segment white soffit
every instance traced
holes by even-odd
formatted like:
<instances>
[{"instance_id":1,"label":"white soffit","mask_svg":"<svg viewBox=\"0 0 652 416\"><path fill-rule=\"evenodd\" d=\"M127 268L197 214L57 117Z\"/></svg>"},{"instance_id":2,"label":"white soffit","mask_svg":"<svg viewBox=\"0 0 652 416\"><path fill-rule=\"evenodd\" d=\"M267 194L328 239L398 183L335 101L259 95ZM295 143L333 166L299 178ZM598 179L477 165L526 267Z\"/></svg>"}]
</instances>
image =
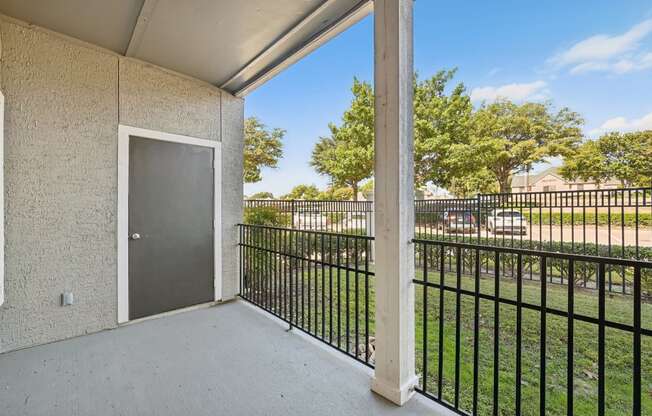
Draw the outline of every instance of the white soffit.
<instances>
[{"instance_id":1,"label":"white soffit","mask_svg":"<svg viewBox=\"0 0 652 416\"><path fill-rule=\"evenodd\" d=\"M89 0L0 0L0 13L10 16L28 23L43 27L94 44L121 54L125 51L129 43L133 29L139 15L144 0L121 0L117 1Z\"/></svg>"},{"instance_id":2,"label":"white soffit","mask_svg":"<svg viewBox=\"0 0 652 416\"><path fill-rule=\"evenodd\" d=\"M96 0L0 0L0 13L92 43L120 54L129 56L203 80L238 95L243 95L365 16L371 11L371 0L122 0L118 1Z\"/></svg>"}]
</instances>

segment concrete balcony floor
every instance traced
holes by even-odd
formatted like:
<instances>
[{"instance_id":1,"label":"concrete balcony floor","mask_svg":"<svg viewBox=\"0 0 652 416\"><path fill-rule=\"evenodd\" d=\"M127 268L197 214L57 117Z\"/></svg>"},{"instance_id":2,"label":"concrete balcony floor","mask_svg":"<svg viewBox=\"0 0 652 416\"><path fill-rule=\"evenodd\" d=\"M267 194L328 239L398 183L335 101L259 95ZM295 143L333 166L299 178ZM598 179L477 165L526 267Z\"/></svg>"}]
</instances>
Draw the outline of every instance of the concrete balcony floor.
<instances>
[{"instance_id":1,"label":"concrete balcony floor","mask_svg":"<svg viewBox=\"0 0 652 416\"><path fill-rule=\"evenodd\" d=\"M426 415L441 414L435 404L419 396L400 409L369 391L371 371L343 355L296 332L285 332L286 326L244 302L236 301L209 308L195 310L124 326L117 329L0 355L0 415L182 415L271 415Z\"/></svg>"}]
</instances>

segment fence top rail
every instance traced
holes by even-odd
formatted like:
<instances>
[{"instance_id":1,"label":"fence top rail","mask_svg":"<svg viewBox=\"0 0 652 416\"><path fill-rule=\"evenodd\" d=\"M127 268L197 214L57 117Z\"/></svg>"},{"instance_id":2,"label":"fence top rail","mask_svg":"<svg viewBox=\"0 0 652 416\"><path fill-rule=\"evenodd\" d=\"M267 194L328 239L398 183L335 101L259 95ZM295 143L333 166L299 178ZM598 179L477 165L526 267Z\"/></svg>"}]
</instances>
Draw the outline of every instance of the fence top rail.
<instances>
[{"instance_id":1,"label":"fence top rail","mask_svg":"<svg viewBox=\"0 0 652 416\"><path fill-rule=\"evenodd\" d=\"M635 188L613 188L597 189L575 190L544 191L521 192L507 193L477 194L481 197L490 196L508 196L521 195L544 194L572 194L605 193L633 193L637 192L642 193L652 192L652 187L637 187Z\"/></svg>"},{"instance_id":2,"label":"fence top rail","mask_svg":"<svg viewBox=\"0 0 652 416\"><path fill-rule=\"evenodd\" d=\"M285 212L317 212L321 211L340 212L373 212L373 201L348 201L326 200L245 200L244 204L246 208L269 207L273 207Z\"/></svg>"},{"instance_id":3,"label":"fence top rail","mask_svg":"<svg viewBox=\"0 0 652 416\"><path fill-rule=\"evenodd\" d=\"M295 202L296 203L338 203L363 204L372 204L374 201L366 201L344 200L314 200L292 199L245 199L246 202L263 203L278 203L282 202L289 203Z\"/></svg>"},{"instance_id":4,"label":"fence top rail","mask_svg":"<svg viewBox=\"0 0 652 416\"><path fill-rule=\"evenodd\" d=\"M575 190L545 191L487 194L479 194L474 198L423 199L414 201L416 208L422 212L429 212L433 209L466 209L510 207L515 208L560 208L605 207L652 207L652 187L639 187L637 188L626 188ZM249 199L244 201L245 207L251 208L262 207L274 207L284 212L320 211L341 212L374 212L374 201L309 200L283 200Z\"/></svg>"},{"instance_id":5,"label":"fence top rail","mask_svg":"<svg viewBox=\"0 0 652 416\"><path fill-rule=\"evenodd\" d=\"M295 233L299 233L319 235L323 235L342 238L348 238L366 240L374 240L373 236L351 234L341 233L322 231L306 230L291 228L272 226L252 224L245 224L242 223L235 225L242 228L249 228L264 229L276 231L281 231Z\"/></svg>"},{"instance_id":6,"label":"fence top rail","mask_svg":"<svg viewBox=\"0 0 652 416\"><path fill-rule=\"evenodd\" d=\"M542 257L593 263L602 263L621 266L639 268L652 268L652 261L635 260L607 257L565 253L541 250L522 249L518 248L467 243L420 239L412 239L413 243L418 244L443 246L463 248L514 254L520 254L528 256Z\"/></svg>"}]
</instances>

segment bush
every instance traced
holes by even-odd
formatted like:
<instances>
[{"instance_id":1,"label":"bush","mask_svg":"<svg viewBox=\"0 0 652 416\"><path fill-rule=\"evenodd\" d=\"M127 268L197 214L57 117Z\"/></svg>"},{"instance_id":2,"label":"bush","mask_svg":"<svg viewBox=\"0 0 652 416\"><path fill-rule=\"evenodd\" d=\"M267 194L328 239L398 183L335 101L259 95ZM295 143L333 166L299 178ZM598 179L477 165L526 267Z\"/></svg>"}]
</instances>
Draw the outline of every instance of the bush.
<instances>
[{"instance_id":1,"label":"bush","mask_svg":"<svg viewBox=\"0 0 652 416\"><path fill-rule=\"evenodd\" d=\"M289 225L291 221L290 214L282 213L278 208L271 206L263 206L259 207L253 207L245 208L244 213L244 224L283 227Z\"/></svg>"},{"instance_id":2,"label":"bush","mask_svg":"<svg viewBox=\"0 0 652 416\"><path fill-rule=\"evenodd\" d=\"M534 224L551 225L576 225L595 225L596 221L596 212L587 212L584 214L581 212L576 212L572 215L568 212L561 213L557 212L549 213L543 212L540 214L535 209L531 213L527 210L522 210L522 214L526 219ZM613 208L610 218L607 212L598 212L597 219L598 226L619 226L623 224L628 227L636 227L637 213L627 213L621 214L619 208ZM638 227L647 227L652 226L652 214L648 213L638 212Z\"/></svg>"},{"instance_id":3,"label":"bush","mask_svg":"<svg viewBox=\"0 0 652 416\"><path fill-rule=\"evenodd\" d=\"M590 243L573 245L569 242L543 242L532 240L506 240L487 238L468 237L463 242L488 246L501 246L547 252L557 252L590 256L620 258L632 260L652 261L652 247L639 247L637 256L637 248L633 246L612 246ZM575 266L575 273L574 277L576 284L581 285L587 282L595 282L597 275L596 263L576 261ZM568 278L568 261L554 258L548 258L547 265L552 268L554 278ZM633 281L633 275L631 267L623 269L618 266L608 266L607 270L624 280L629 287ZM642 293L647 296L652 296L652 269L642 269ZM524 269L539 272L540 257L536 255L532 256L523 255L522 262ZM505 253L499 256L504 276L506 270L512 270L516 264L516 255ZM472 270L474 263L474 256L475 250L462 250L462 262L464 270ZM425 234L417 234L416 238L447 242L456 242L455 236L445 235L434 236ZM438 261L440 254L439 247L435 245L434 249L429 249L429 267L434 268L438 267ZM482 264L493 268L494 253L490 251L483 251L481 255ZM415 248L417 261L423 257L423 244L417 244ZM455 256L451 252L447 256Z\"/></svg>"}]
</instances>

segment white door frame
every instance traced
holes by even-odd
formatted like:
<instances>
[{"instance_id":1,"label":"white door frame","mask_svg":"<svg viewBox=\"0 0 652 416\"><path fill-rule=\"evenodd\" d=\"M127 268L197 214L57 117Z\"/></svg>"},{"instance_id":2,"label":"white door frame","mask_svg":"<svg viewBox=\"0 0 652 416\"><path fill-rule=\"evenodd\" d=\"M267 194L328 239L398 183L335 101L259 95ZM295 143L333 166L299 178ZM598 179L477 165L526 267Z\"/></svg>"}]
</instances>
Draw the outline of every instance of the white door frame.
<instances>
[{"instance_id":1,"label":"white door frame","mask_svg":"<svg viewBox=\"0 0 652 416\"><path fill-rule=\"evenodd\" d=\"M203 139L122 125L118 125L118 207L117 230L118 268L117 293L118 297L118 323L124 323L129 321L129 239L129 208L128 204L129 186L129 141L131 136L164 141L208 147L214 149L214 301L220 301L222 296L221 249L221 168L221 142Z\"/></svg>"}]
</instances>

